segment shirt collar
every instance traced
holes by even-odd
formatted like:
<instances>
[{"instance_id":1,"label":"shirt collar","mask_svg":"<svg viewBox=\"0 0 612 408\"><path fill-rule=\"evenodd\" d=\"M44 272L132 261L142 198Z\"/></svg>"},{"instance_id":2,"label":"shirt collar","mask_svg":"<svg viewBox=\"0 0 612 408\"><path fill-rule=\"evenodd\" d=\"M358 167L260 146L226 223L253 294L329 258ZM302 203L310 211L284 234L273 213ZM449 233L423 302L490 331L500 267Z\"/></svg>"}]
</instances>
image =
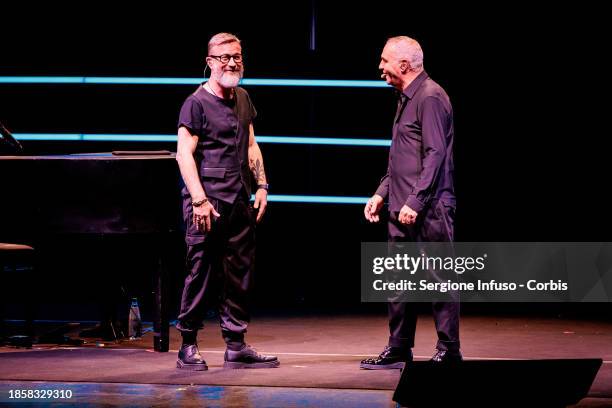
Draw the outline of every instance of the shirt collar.
<instances>
[{"instance_id":1,"label":"shirt collar","mask_svg":"<svg viewBox=\"0 0 612 408\"><path fill-rule=\"evenodd\" d=\"M428 78L428 75L424 69L403 91L401 95L408 97L408 99L412 99L414 96L416 92L424 81Z\"/></svg>"}]
</instances>

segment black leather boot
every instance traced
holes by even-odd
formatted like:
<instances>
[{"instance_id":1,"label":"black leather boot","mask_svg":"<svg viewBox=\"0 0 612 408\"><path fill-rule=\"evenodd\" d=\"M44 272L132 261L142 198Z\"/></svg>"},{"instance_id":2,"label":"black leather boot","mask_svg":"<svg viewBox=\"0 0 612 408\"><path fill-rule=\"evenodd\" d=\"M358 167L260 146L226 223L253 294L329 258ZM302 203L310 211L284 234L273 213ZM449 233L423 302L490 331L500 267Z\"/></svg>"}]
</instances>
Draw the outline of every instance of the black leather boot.
<instances>
[{"instance_id":1,"label":"black leather boot","mask_svg":"<svg viewBox=\"0 0 612 408\"><path fill-rule=\"evenodd\" d=\"M177 364L177 368L195 371L204 371L209 369L205 361L199 352L197 344L183 344L179 350Z\"/></svg>"},{"instance_id":2,"label":"black leather boot","mask_svg":"<svg viewBox=\"0 0 612 408\"><path fill-rule=\"evenodd\" d=\"M404 367L405 363L413 361L413 355L411 349L403 349L389 346L385 346L383 352L377 357L365 359L361 361L360 368L367 369L400 369Z\"/></svg>"},{"instance_id":3,"label":"black leather boot","mask_svg":"<svg viewBox=\"0 0 612 408\"><path fill-rule=\"evenodd\" d=\"M280 364L276 356L270 356L262 355L257 352L249 345L245 345L241 350L237 351L227 349L225 353L224 360L224 368L240 369L247 368L271 368L278 367Z\"/></svg>"}]
</instances>

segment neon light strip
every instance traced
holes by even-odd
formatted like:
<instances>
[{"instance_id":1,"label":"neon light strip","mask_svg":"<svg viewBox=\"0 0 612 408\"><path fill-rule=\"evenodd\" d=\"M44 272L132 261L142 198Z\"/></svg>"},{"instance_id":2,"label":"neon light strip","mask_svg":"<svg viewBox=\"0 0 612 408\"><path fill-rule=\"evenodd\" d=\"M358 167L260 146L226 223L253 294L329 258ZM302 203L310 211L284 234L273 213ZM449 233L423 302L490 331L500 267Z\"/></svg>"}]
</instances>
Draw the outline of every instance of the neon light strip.
<instances>
[{"instance_id":1,"label":"neon light strip","mask_svg":"<svg viewBox=\"0 0 612 408\"><path fill-rule=\"evenodd\" d=\"M83 141L83 134L36 134L24 133L22 134L13 134L14 138L18 140L22 140L26 141L30 140L39 141Z\"/></svg>"},{"instance_id":2,"label":"neon light strip","mask_svg":"<svg viewBox=\"0 0 612 408\"><path fill-rule=\"evenodd\" d=\"M7 84L89 84L112 85L195 85L199 84L204 80L200 78L155 77L91 77L65 76L0 76L0 83ZM338 87L361 88L388 88L389 86L384 82L380 80L333 80L311 79L284 79L262 78L245 78L241 81L241 85L248 86L272 86L295 87Z\"/></svg>"},{"instance_id":3,"label":"neon light strip","mask_svg":"<svg viewBox=\"0 0 612 408\"><path fill-rule=\"evenodd\" d=\"M325 196L294 195L273 195L268 195L268 201L273 202L296 203L311 203L334 204L365 204L370 197L357 197ZM254 200L254 195L252 195L252 200Z\"/></svg>"},{"instance_id":4,"label":"neon light strip","mask_svg":"<svg viewBox=\"0 0 612 408\"><path fill-rule=\"evenodd\" d=\"M331 145L358 146L377 146L388 147L392 144L390 140L382 139L367 139L345 138L332 138L310 137L278 136L256 136L257 142L268 143L295 144Z\"/></svg>"},{"instance_id":5,"label":"neon light strip","mask_svg":"<svg viewBox=\"0 0 612 408\"><path fill-rule=\"evenodd\" d=\"M109 141L132 142L176 142L176 135L141 134L56 134L34 133L20 133L14 135L16 139L21 140L48 141ZM257 136L257 142L262 143L287 144L320 145L361 146L368 146L389 147L392 141L385 139L336 138L305 137L285 136Z\"/></svg>"}]
</instances>

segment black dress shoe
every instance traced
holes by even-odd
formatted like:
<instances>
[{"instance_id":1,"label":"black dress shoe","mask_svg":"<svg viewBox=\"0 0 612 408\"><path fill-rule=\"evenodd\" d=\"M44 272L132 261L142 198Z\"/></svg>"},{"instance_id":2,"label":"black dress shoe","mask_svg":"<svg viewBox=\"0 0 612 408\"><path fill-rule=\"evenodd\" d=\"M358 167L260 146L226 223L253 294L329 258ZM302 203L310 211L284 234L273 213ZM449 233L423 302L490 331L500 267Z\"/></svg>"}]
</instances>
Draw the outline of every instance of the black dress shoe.
<instances>
[{"instance_id":1,"label":"black dress shoe","mask_svg":"<svg viewBox=\"0 0 612 408\"><path fill-rule=\"evenodd\" d=\"M204 371L209 369L205 361L200 354L198 348L197 344L191 345L187 345L183 344L179 350L177 364L177 368L195 371Z\"/></svg>"},{"instance_id":2,"label":"black dress shoe","mask_svg":"<svg viewBox=\"0 0 612 408\"><path fill-rule=\"evenodd\" d=\"M389 346L385 346L384 350L378 357L365 359L361 361L360 368L367 369L400 369L404 367L405 363L413 361L412 351L409 349L403 349Z\"/></svg>"},{"instance_id":3,"label":"black dress shoe","mask_svg":"<svg viewBox=\"0 0 612 408\"><path fill-rule=\"evenodd\" d=\"M278 367L280 364L276 356L270 356L262 355L257 352L249 345L245 345L241 350L235 351L227 349L224 356L224 368L238 369L249 368L271 368Z\"/></svg>"},{"instance_id":4,"label":"black dress shoe","mask_svg":"<svg viewBox=\"0 0 612 408\"><path fill-rule=\"evenodd\" d=\"M455 351L441 350L437 349L430 361L436 363L448 364L449 363L458 363L463 361L462 355L460 351Z\"/></svg>"}]
</instances>

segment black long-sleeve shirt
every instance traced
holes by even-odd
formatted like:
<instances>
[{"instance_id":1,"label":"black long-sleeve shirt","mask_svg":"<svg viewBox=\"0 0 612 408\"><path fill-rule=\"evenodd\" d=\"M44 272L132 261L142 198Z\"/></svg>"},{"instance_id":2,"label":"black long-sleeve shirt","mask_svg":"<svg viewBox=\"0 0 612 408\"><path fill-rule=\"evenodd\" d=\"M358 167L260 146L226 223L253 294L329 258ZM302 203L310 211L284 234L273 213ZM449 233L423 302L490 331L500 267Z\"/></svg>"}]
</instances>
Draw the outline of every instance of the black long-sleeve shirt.
<instances>
[{"instance_id":1,"label":"black long-sleeve shirt","mask_svg":"<svg viewBox=\"0 0 612 408\"><path fill-rule=\"evenodd\" d=\"M442 87L435 82L423 70L401 94L393 126L392 137L387 174L382 179L376 193L389 201L389 211L400 211L402 205L406 205L419 213L433 199L439 199L455 207L454 181L453 146L454 135L452 107L448 96Z\"/></svg>"}]
</instances>

